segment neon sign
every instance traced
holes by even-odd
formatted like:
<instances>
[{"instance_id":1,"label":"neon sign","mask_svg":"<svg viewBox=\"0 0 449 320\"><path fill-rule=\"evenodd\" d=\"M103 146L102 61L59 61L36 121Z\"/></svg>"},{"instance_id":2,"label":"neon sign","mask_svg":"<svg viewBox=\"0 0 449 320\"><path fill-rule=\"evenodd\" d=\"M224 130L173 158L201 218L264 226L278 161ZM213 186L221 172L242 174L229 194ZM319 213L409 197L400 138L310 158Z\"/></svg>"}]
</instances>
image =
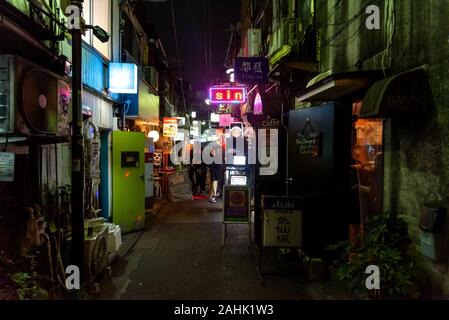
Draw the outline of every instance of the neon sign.
<instances>
[{"instance_id":1,"label":"neon sign","mask_svg":"<svg viewBox=\"0 0 449 320\"><path fill-rule=\"evenodd\" d=\"M211 104L240 104L246 102L246 87L213 87L209 89L209 96Z\"/></svg>"}]
</instances>

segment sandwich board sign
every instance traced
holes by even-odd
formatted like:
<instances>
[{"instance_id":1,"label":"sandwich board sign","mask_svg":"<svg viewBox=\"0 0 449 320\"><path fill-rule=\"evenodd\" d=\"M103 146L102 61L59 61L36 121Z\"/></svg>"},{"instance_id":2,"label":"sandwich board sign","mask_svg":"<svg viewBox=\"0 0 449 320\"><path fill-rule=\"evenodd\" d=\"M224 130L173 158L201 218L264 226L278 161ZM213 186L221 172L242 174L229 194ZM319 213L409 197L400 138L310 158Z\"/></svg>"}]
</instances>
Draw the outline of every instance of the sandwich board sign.
<instances>
[{"instance_id":1,"label":"sandwich board sign","mask_svg":"<svg viewBox=\"0 0 449 320\"><path fill-rule=\"evenodd\" d=\"M226 185L224 187L223 223L241 223L245 224L250 223L250 189L248 186Z\"/></svg>"},{"instance_id":2,"label":"sandwich board sign","mask_svg":"<svg viewBox=\"0 0 449 320\"><path fill-rule=\"evenodd\" d=\"M263 220L263 236L262 243L263 247L278 247L282 248L295 247L302 247L302 229L303 199L296 197L289 197L269 196L263 195L262 198Z\"/></svg>"}]
</instances>

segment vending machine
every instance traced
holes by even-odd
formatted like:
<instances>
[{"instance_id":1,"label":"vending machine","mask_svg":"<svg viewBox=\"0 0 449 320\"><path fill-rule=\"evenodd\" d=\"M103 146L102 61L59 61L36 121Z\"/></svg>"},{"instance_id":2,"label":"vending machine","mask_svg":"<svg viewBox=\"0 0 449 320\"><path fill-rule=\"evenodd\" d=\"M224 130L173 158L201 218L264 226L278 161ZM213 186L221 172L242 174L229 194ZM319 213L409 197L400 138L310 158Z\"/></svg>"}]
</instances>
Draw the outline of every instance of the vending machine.
<instances>
[{"instance_id":1,"label":"vending machine","mask_svg":"<svg viewBox=\"0 0 449 320\"><path fill-rule=\"evenodd\" d=\"M114 223L119 225L123 233L139 230L143 228L145 224L145 142L146 138L144 134L139 132L113 131L112 136L113 160L113 199L112 218Z\"/></svg>"}]
</instances>

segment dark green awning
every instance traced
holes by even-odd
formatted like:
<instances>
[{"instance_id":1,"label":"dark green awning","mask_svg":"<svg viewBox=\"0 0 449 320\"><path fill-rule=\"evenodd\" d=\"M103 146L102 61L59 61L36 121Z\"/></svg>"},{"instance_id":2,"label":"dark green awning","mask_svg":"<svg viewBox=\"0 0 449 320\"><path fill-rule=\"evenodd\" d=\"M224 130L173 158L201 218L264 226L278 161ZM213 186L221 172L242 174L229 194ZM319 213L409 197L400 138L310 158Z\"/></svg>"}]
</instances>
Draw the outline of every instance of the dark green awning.
<instances>
[{"instance_id":1,"label":"dark green awning","mask_svg":"<svg viewBox=\"0 0 449 320\"><path fill-rule=\"evenodd\" d=\"M360 117L389 117L397 115L415 114L424 111L426 103L428 84L425 68L422 67L413 69L379 81L372 85L367 92L363 100L363 104L360 113Z\"/></svg>"},{"instance_id":2,"label":"dark green awning","mask_svg":"<svg viewBox=\"0 0 449 320\"><path fill-rule=\"evenodd\" d=\"M320 102L335 101L353 94L366 91L370 86L382 77L382 73L377 70L372 70L370 71L358 71L336 74L332 74L312 85L300 91L296 97L296 101L301 102Z\"/></svg>"}]
</instances>

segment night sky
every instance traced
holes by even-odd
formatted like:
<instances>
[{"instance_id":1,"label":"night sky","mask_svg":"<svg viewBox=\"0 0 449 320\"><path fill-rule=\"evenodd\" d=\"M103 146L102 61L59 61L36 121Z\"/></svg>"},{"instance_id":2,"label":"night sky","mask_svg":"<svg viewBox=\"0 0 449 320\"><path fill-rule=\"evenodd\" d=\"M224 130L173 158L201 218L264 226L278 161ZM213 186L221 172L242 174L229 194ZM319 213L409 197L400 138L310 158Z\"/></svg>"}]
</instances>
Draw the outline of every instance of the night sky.
<instances>
[{"instance_id":1,"label":"night sky","mask_svg":"<svg viewBox=\"0 0 449 320\"><path fill-rule=\"evenodd\" d=\"M207 8L208 2L210 7L211 32L212 54L212 73L215 77L224 65L224 61L230 37L230 33L225 31L234 23L240 19L240 0L174 0L174 6L177 28L181 59L183 62L183 79L190 82L194 91L207 89L207 76L205 68L205 32L207 32ZM147 3L145 7L153 21L168 57L171 66L176 66L176 50L173 32L170 7L170 1L159 3Z\"/></svg>"}]
</instances>

